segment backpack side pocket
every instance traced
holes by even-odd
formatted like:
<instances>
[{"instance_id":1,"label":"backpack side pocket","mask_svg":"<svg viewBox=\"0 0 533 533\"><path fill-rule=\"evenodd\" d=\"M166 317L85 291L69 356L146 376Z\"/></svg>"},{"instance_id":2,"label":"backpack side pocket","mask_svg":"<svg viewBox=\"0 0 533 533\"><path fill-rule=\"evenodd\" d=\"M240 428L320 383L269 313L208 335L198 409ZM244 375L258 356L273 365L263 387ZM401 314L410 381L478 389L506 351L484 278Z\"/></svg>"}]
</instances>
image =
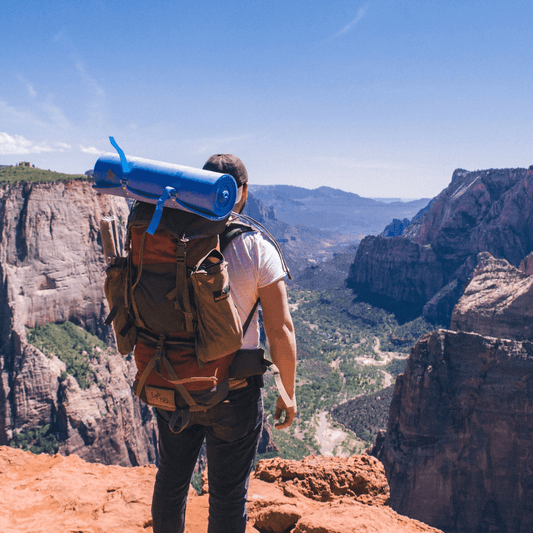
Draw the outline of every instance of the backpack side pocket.
<instances>
[{"instance_id":1,"label":"backpack side pocket","mask_svg":"<svg viewBox=\"0 0 533 533\"><path fill-rule=\"evenodd\" d=\"M197 313L197 356L200 361L205 362L212 361L235 352L241 347L243 340L242 324L237 310L230 293L230 285L227 264L222 253L214 248L199 262L191 274L190 279L192 284Z\"/></svg>"}]
</instances>

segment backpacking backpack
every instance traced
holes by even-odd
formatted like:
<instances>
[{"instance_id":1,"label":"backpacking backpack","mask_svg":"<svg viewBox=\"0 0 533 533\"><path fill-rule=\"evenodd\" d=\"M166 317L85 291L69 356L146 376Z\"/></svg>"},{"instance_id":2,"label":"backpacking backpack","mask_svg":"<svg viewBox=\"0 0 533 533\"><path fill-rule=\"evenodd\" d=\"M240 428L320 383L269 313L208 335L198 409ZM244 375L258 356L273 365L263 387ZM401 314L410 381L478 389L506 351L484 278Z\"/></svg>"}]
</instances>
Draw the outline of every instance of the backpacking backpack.
<instances>
[{"instance_id":1,"label":"backpacking backpack","mask_svg":"<svg viewBox=\"0 0 533 533\"><path fill-rule=\"evenodd\" d=\"M211 221L194 214L174 209L164 209L157 229L152 236L147 231L155 209L153 204L138 202L133 205L128 221L126 247L127 257L118 257L107 270L105 290L111 311L106 323L113 324L119 350L123 355L133 351L138 372L133 388L136 395L148 405L173 412L170 427L179 430L187 425L190 411L204 410L222 401L229 390L230 368L242 343L244 334L258 306L258 300L243 326L232 300L226 262L221 252L233 238L243 233L256 231L252 226L241 222ZM262 350L247 350L246 356L234 367L235 377L265 373L267 365Z\"/></svg>"}]
</instances>

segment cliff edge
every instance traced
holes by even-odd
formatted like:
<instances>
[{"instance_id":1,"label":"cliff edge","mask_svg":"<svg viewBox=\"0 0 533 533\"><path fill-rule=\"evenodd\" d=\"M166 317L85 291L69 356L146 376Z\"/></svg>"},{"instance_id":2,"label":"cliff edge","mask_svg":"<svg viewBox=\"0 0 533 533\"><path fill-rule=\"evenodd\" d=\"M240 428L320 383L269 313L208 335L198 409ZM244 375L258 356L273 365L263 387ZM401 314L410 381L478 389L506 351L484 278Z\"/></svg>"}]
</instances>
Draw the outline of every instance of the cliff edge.
<instances>
[{"instance_id":1,"label":"cliff edge","mask_svg":"<svg viewBox=\"0 0 533 533\"><path fill-rule=\"evenodd\" d=\"M0 524L3 533L48 533L52 531L81 531L95 533L118 531L122 533L152 533L150 509L156 468L152 466L129 468L88 463L74 455L68 457L31 454L7 447L0 447ZM388 497L388 487L381 464L373 457L362 455L345 459L310 457L302 461L286 461L278 459L260 461L250 483L248 507L249 511L248 533L284 533L289 530L295 533L352 533L356 531L372 531L378 533L443 533L417 521L399 515L384 505ZM191 489L188 499L186 533L203 533L207 530L208 494L198 495Z\"/></svg>"}]
</instances>

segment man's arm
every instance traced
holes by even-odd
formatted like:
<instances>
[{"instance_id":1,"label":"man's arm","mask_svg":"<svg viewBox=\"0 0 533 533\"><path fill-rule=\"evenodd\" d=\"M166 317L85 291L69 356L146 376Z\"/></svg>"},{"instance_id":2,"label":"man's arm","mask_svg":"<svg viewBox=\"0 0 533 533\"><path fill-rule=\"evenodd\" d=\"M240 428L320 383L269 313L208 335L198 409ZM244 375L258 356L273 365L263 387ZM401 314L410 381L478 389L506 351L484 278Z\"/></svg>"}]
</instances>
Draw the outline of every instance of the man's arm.
<instances>
[{"instance_id":1,"label":"man's arm","mask_svg":"<svg viewBox=\"0 0 533 533\"><path fill-rule=\"evenodd\" d=\"M282 381L287 393L291 399L295 399L296 344L294 328L289 308L284 280L282 279L258 290L263 312L264 326L270 347L270 353L274 364L278 367ZM281 422L276 423L274 427L281 429L287 428L292 424L297 411L296 406L287 408L282 398L278 397L274 419L279 420L285 410L285 419Z\"/></svg>"}]
</instances>

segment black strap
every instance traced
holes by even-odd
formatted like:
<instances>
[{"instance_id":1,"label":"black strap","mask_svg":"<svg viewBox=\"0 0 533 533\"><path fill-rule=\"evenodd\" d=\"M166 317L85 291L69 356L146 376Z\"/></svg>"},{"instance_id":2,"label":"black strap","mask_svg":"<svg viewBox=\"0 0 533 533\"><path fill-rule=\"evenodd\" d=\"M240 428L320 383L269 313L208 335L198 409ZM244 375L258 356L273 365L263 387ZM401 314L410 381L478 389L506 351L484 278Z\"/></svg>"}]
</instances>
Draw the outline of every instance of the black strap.
<instances>
[{"instance_id":1,"label":"black strap","mask_svg":"<svg viewBox=\"0 0 533 533\"><path fill-rule=\"evenodd\" d=\"M260 302L260 299L258 298L255 303L243 326L243 339L244 337L253 317L254 314Z\"/></svg>"},{"instance_id":2,"label":"black strap","mask_svg":"<svg viewBox=\"0 0 533 533\"><path fill-rule=\"evenodd\" d=\"M232 222L226 226L225 230L219 235L220 245L220 250L223 252L230 242L237 237L242 234L250 232L255 232L256 230L250 225Z\"/></svg>"},{"instance_id":3,"label":"black strap","mask_svg":"<svg viewBox=\"0 0 533 533\"><path fill-rule=\"evenodd\" d=\"M231 241L240 235L245 233L258 231L249 225L240 223L232 222L226 226L225 230L219 235L220 247L222 253ZM255 303L243 326L243 337L244 337L253 317L254 314L261 300L258 298Z\"/></svg>"}]
</instances>

